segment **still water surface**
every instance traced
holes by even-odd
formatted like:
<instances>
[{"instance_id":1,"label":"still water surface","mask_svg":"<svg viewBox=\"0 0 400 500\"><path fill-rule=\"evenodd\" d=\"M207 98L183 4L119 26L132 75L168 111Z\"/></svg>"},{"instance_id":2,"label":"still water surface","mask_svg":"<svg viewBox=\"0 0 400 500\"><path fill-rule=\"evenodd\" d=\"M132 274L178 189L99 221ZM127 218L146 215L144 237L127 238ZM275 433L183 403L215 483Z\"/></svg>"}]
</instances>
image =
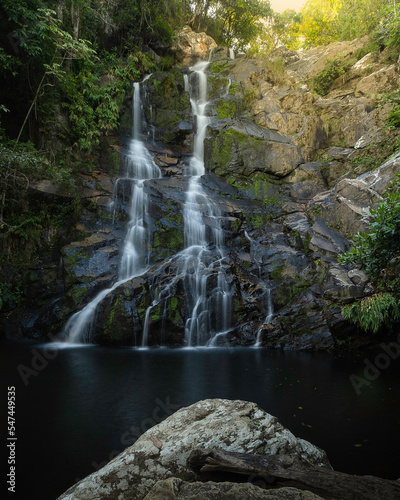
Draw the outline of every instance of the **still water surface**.
<instances>
[{"instance_id":1,"label":"still water surface","mask_svg":"<svg viewBox=\"0 0 400 500\"><path fill-rule=\"evenodd\" d=\"M155 422L166 417L178 408L206 398L242 399L256 402L261 408L274 415L297 436L302 437L325 449L334 469L356 474L372 474L394 479L399 478L400 422L400 358L391 362L368 387L362 387L361 394L357 395L349 379L352 374L363 376L366 358L373 363L378 352L330 354L325 353L290 352L249 348L221 349L159 349L141 350L128 348L110 349L95 346L71 347L47 351L45 345L2 343L1 348L1 379L5 404L7 386L16 386L17 472L17 493L13 498L54 499L77 480L95 471L134 441L138 435ZM5 443L6 426L3 419L0 429ZM40 364L37 353L45 356Z\"/></svg>"}]
</instances>

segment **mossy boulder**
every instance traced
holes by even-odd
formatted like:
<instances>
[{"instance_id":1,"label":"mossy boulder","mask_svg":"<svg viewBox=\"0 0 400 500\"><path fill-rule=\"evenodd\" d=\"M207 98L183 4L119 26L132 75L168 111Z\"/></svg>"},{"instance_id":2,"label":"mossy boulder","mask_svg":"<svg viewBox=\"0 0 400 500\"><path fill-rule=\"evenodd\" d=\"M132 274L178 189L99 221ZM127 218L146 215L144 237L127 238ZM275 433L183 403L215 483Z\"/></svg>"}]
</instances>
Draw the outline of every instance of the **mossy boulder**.
<instances>
[{"instance_id":1,"label":"mossy boulder","mask_svg":"<svg viewBox=\"0 0 400 500\"><path fill-rule=\"evenodd\" d=\"M211 124L209 136L205 141L205 162L210 171L223 178L240 177L250 178L258 173L267 173L277 178L284 177L293 171L303 161L300 148L291 143L290 139L275 132L255 126L252 122L230 120L232 121L221 123Z\"/></svg>"},{"instance_id":2,"label":"mossy boulder","mask_svg":"<svg viewBox=\"0 0 400 500\"><path fill-rule=\"evenodd\" d=\"M141 277L137 277L122 284L118 287L111 291L99 305L97 309L95 321L93 326L94 342L104 345L133 345L140 346L142 341L142 333L145 320L146 309L151 304L148 289L145 282Z\"/></svg>"},{"instance_id":3,"label":"mossy boulder","mask_svg":"<svg viewBox=\"0 0 400 500\"><path fill-rule=\"evenodd\" d=\"M182 144L185 140L187 135L190 131L187 126L193 123L189 93L185 91L183 74L178 68L174 68L167 72L157 72L153 73L146 83L147 97L144 109L146 121L154 127L157 137L162 140L165 144L174 145Z\"/></svg>"}]
</instances>

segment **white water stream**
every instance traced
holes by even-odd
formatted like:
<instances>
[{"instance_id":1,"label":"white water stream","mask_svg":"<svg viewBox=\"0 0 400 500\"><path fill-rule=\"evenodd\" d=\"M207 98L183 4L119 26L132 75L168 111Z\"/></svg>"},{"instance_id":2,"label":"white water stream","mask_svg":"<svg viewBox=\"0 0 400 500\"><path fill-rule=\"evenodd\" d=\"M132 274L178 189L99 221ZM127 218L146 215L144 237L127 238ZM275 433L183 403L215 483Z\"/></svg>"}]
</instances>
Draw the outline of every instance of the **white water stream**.
<instances>
[{"instance_id":1,"label":"white water stream","mask_svg":"<svg viewBox=\"0 0 400 500\"><path fill-rule=\"evenodd\" d=\"M201 183L201 176L205 174L204 159L204 141L208 124L210 120L206 113L207 103L207 76L205 70L209 63L202 62L194 66L185 81L185 87L190 91L192 108L196 123L193 155L188 170L190 177L183 210L184 228L184 250L172 258L177 264L177 273L160 289L155 288L153 302L146 311L141 344L144 348L148 346L149 329L151 325L151 310L164 301L164 313L174 284L183 277L183 283L185 294L185 339L184 343L186 347L213 345L223 336L231 330L232 296L226 273L228 263L224 246L220 211L207 195ZM68 343L87 342L91 341L91 330L95 320L97 307L108 294L123 283L146 272L150 268L149 239L149 232L146 226L146 220L148 213L148 199L144 188L146 180L161 177L161 173L143 143L141 129L142 117L140 88L139 84L134 84L133 129L129 151L124 162L124 175L119 181L131 181L132 189L130 211L130 220L121 258L118 280L112 287L102 291L84 308L69 319L63 331Z\"/></svg>"},{"instance_id":2,"label":"white water stream","mask_svg":"<svg viewBox=\"0 0 400 500\"><path fill-rule=\"evenodd\" d=\"M185 78L185 88L190 92L192 109L196 124L193 155L189 168L190 178L183 209L184 229L184 249L173 258L178 266L176 274L163 289L157 291L152 304L147 310L143 337L142 347L147 347L150 323L150 311L162 303L166 304L177 281L183 277L185 296L185 347L213 346L218 339L229 332L231 324L232 296L226 273L227 261L223 244L223 231L221 227L221 215L218 208L207 195L201 183L201 176L205 174L204 159L204 141L208 124L210 120L206 113L207 103L207 76L205 71L209 63L202 62L190 68L192 72Z\"/></svg>"},{"instance_id":3,"label":"white water stream","mask_svg":"<svg viewBox=\"0 0 400 500\"><path fill-rule=\"evenodd\" d=\"M228 332L231 321L232 297L225 270L226 263L223 242L223 231L221 225L221 215L219 209L207 196L201 184L201 175L205 174L204 159L204 141L208 124L210 120L206 113L207 103L207 75L205 71L209 63L204 61L191 68L193 72L190 76L189 86L193 113L196 119L196 133L194 143L194 153L190 165L190 170L193 175L189 183L184 210L185 240L185 249L181 254L182 263L186 273L185 286L190 314L186 320L185 331L185 341L187 347L212 344L214 338L222 332ZM210 288L210 278L216 280Z\"/></svg>"},{"instance_id":4,"label":"white water stream","mask_svg":"<svg viewBox=\"0 0 400 500\"><path fill-rule=\"evenodd\" d=\"M257 335L256 342L253 347L261 347L262 339L262 333L263 327L264 325L268 325L272 320L274 315L272 299L271 294L271 289L266 287L265 291L267 299L267 316L265 320L264 321L263 325L260 326L257 332Z\"/></svg>"},{"instance_id":5,"label":"white water stream","mask_svg":"<svg viewBox=\"0 0 400 500\"><path fill-rule=\"evenodd\" d=\"M258 328L257 333L256 341L253 347L261 347L262 336L263 326L269 324L272 320L274 315L274 311L272 297L272 289L264 283L260 283L264 290L264 294L266 297L267 315L262 325ZM255 240L245 231L245 237L249 240L250 244L250 254L255 262L258 266L259 277L261 281L262 266L263 264L258 254L259 243Z\"/></svg>"},{"instance_id":6,"label":"white water stream","mask_svg":"<svg viewBox=\"0 0 400 500\"><path fill-rule=\"evenodd\" d=\"M130 220L124 244L119 271L119 279L113 286L100 292L97 296L80 311L72 315L64 327L63 332L67 343L90 342L92 326L95 318L97 306L109 293L128 280L140 275L147 271L149 267L148 235L145 226L146 217L148 209L148 200L144 188L145 180L161 177L161 172L142 142L141 138L142 132L141 128L142 116L140 89L140 83L134 83L133 102L133 135L128 152L124 159L124 173L122 179L130 180L132 185L130 211Z\"/></svg>"}]
</instances>

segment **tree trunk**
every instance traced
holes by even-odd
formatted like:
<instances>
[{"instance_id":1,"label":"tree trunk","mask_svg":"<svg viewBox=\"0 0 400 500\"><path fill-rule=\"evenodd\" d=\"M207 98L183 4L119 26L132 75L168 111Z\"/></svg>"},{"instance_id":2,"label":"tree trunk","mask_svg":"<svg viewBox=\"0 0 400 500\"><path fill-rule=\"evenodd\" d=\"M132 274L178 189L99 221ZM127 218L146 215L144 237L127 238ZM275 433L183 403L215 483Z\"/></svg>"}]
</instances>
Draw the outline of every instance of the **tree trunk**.
<instances>
[{"instance_id":1,"label":"tree trunk","mask_svg":"<svg viewBox=\"0 0 400 500\"><path fill-rule=\"evenodd\" d=\"M200 480L206 474L213 473L213 479L217 477L215 473L224 473L245 475L253 478L255 484L263 483L264 487L270 487L273 482L277 486L291 486L301 489L311 491L327 500L400 500L400 482L380 478L372 476L355 476L331 470L325 467L319 467L294 457L288 456L265 456L230 452L220 449L200 449L193 450L187 461L189 467L200 475Z\"/></svg>"}]
</instances>

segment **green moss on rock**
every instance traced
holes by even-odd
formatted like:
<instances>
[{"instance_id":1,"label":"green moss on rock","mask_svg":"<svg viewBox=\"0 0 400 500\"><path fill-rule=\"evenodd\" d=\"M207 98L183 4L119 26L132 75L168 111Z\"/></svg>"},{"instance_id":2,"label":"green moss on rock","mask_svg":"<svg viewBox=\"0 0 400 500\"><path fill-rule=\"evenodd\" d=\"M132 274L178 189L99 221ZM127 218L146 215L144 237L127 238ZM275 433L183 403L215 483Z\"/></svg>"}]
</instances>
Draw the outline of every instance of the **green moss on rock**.
<instances>
[{"instance_id":1,"label":"green moss on rock","mask_svg":"<svg viewBox=\"0 0 400 500\"><path fill-rule=\"evenodd\" d=\"M184 237L181 229L173 227L163 226L159 220L157 223L159 230L154 232L153 239L153 250L156 254L158 258L164 258L167 256L179 251L183 249Z\"/></svg>"},{"instance_id":2,"label":"green moss on rock","mask_svg":"<svg viewBox=\"0 0 400 500\"><path fill-rule=\"evenodd\" d=\"M107 313L104 315L105 319L103 323L103 337L106 342L113 343L120 343L129 339L132 334L131 329L132 319L130 315L126 310L124 306L124 301L122 296L118 296L115 301L111 304Z\"/></svg>"},{"instance_id":3,"label":"green moss on rock","mask_svg":"<svg viewBox=\"0 0 400 500\"><path fill-rule=\"evenodd\" d=\"M232 100L228 101L224 99L220 99L214 106L217 112L220 119L233 118L236 116L236 102Z\"/></svg>"}]
</instances>

